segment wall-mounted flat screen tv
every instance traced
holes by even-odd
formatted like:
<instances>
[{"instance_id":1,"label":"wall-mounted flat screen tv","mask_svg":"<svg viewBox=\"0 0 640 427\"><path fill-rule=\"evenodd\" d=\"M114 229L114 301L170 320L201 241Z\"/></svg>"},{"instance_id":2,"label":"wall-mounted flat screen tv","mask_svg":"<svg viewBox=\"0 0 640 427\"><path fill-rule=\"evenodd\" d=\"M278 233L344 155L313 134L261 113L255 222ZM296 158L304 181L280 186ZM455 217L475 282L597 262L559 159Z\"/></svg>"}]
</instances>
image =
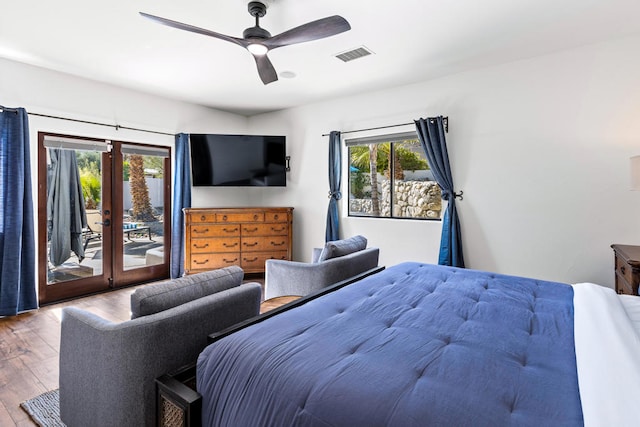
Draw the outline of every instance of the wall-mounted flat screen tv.
<instances>
[{"instance_id":1,"label":"wall-mounted flat screen tv","mask_svg":"<svg viewBox=\"0 0 640 427\"><path fill-rule=\"evenodd\" d=\"M286 186L286 136L204 134L190 134L190 139L192 174L192 186L236 186L240 187L259 186Z\"/></svg>"}]
</instances>

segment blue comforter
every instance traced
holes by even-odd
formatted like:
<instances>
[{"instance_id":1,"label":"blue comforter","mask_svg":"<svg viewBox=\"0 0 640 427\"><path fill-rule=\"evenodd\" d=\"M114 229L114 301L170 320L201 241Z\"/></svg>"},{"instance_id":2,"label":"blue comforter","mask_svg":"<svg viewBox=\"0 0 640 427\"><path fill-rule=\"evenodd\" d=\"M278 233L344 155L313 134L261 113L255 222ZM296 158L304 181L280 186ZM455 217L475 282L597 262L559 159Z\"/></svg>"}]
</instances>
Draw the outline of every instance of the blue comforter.
<instances>
[{"instance_id":1,"label":"blue comforter","mask_svg":"<svg viewBox=\"0 0 640 427\"><path fill-rule=\"evenodd\" d=\"M477 271L414 263L403 263L299 307L242 330L207 347L199 357L197 369L198 390L203 396L203 425L208 426L533 426L574 426L583 424L577 377L573 329L573 289L567 285Z\"/></svg>"}]
</instances>

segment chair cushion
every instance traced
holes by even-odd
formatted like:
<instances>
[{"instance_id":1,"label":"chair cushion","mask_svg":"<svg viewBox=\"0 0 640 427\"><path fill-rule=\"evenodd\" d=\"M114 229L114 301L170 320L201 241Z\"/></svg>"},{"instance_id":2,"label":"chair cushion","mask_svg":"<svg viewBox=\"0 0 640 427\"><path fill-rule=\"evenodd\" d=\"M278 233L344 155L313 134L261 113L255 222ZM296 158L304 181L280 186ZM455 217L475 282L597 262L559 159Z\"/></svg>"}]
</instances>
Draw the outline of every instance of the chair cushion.
<instances>
[{"instance_id":1,"label":"chair cushion","mask_svg":"<svg viewBox=\"0 0 640 427\"><path fill-rule=\"evenodd\" d=\"M131 319L160 312L202 297L238 286L242 283L244 272L239 266L230 266L224 268L191 275L140 288L131 295Z\"/></svg>"},{"instance_id":2,"label":"chair cushion","mask_svg":"<svg viewBox=\"0 0 640 427\"><path fill-rule=\"evenodd\" d=\"M367 245L367 239L359 234L350 238L341 240L331 241L326 243L318 260L320 262L333 258L340 257L346 255L365 249Z\"/></svg>"}]
</instances>

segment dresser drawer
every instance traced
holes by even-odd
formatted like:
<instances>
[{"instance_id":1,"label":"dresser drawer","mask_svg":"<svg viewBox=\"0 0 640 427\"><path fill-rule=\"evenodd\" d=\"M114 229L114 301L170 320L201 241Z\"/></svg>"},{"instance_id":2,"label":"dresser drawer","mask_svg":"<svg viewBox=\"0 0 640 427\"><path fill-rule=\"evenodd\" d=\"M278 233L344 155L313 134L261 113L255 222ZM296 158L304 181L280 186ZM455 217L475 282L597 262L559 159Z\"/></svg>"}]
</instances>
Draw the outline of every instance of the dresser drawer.
<instances>
[{"instance_id":1,"label":"dresser drawer","mask_svg":"<svg viewBox=\"0 0 640 427\"><path fill-rule=\"evenodd\" d=\"M277 252L270 252L242 253L242 259L240 265L244 270L249 271L264 271L265 263L267 259L279 259L288 260L287 251L279 251Z\"/></svg>"},{"instance_id":2,"label":"dresser drawer","mask_svg":"<svg viewBox=\"0 0 640 427\"><path fill-rule=\"evenodd\" d=\"M616 288L617 293L622 294L630 295L634 295L633 288L631 284L622 276L618 273L615 280Z\"/></svg>"},{"instance_id":3,"label":"dresser drawer","mask_svg":"<svg viewBox=\"0 0 640 427\"><path fill-rule=\"evenodd\" d=\"M235 253L214 254L210 253L206 254L195 254L191 256L191 263L190 261L191 270L207 270L220 268L232 265L240 265L240 252L233 252Z\"/></svg>"},{"instance_id":4,"label":"dresser drawer","mask_svg":"<svg viewBox=\"0 0 640 427\"><path fill-rule=\"evenodd\" d=\"M610 246L614 249L615 281L615 289L618 294L628 294L638 296L638 290L640 283L640 246L614 244Z\"/></svg>"},{"instance_id":5,"label":"dresser drawer","mask_svg":"<svg viewBox=\"0 0 640 427\"><path fill-rule=\"evenodd\" d=\"M288 223L257 223L255 224L243 224L241 227L241 236L259 236L282 235L288 235Z\"/></svg>"},{"instance_id":6,"label":"dresser drawer","mask_svg":"<svg viewBox=\"0 0 640 427\"><path fill-rule=\"evenodd\" d=\"M232 213L220 213L216 214L216 222L222 223L243 222L264 222L264 212L240 212L236 213L230 212Z\"/></svg>"},{"instance_id":7,"label":"dresser drawer","mask_svg":"<svg viewBox=\"0 0 640 427\"><path fill-rule=\"evenodd\" d=\"M240 236L240 224L201 224L199 225L191 225L190 230L192 238L213 237L234 236Z\"/></svg>"},{"instance_id":8,"label":"dresser drawer","mask_svg":"<svg viewBox=\"0 0 640 427\"><path fill-rule=\"evenodd\" d=\"M192 224L201 223L211 223L215 222L215 214L195 213L191 214L190 215L190 221Z\"/></svg>"},{"instance_id":9,"label":"dresser drawer","mask_svg":"<svg viewBox=\"0 0 640 427\"><path fill-rule=\"evenodd\" d=\"M632 274L633 274L632 269L624 260L619 257L616 257L616 273L617 273L627 281L627 283L631 283L633 279Z\"/></svg>"},{"instance_id":10,"label":"dresser drawer","mask_svg":"<svg viewBox=\"0 0 640 427\"><path fill-rule=\"evenodd\" d=\"M253 237L242 237L241 242L241 250L250 252L261 251L286 250L288 244L288 240L287 236L257 236Z\"/></svg>"},{"instance_id":11,"label":"dresser drawer","mask_svg":"<svg viewBox=\"0 0 640 427\"><path fill-rule=\"evenodd\" d=\"M236 252L240 250L240 237L231 237L229 238L195 238L191 239L190 249L192 253L201 253L224 252Z\"/></svg>"},{"instance_id":12,"label":"dresser drawer","mask_svg":"<svg viewBox=\"0 0 640 427\"><path fill-rule=\"evenodd\" d=\"M287 222L288 220L288 214L285 212L265 212L265 221L270 222L279 222L277 221Z\"/></svg>"}]
</instances>

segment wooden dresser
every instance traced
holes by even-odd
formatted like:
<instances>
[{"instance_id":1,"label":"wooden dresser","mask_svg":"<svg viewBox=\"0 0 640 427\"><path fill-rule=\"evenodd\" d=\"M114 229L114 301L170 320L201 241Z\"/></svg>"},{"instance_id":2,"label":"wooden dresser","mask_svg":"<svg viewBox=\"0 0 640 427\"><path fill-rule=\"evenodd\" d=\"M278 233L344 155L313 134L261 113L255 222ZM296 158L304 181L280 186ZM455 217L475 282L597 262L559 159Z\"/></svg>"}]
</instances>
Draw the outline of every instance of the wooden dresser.
<instances>
[{"instance_id":1,"label":"wooden dresser","mask_svg":"<svg viewBox=\"0 0 640 427\"><path fill-rule=\"evenodd\" d=\"M638 290L640 282L640 246L624 245L613 244L611 246L614 251L615 259L615 289L618 294L628 294L638 296Z\"/></svg>"},{"instance_id":2,"label":"wooden dresser","mask_svg":"<svg viewBox=\"0 0 640 427\"><path fill-rule=\"evenodd\" d=\"M237 264L247 273L262 273L265 269L265 260L270 259L292 260L292 225L293 207L258 207L254 208L185 208L185 273L190 274Z\"/></svg>"}]
</instances>

